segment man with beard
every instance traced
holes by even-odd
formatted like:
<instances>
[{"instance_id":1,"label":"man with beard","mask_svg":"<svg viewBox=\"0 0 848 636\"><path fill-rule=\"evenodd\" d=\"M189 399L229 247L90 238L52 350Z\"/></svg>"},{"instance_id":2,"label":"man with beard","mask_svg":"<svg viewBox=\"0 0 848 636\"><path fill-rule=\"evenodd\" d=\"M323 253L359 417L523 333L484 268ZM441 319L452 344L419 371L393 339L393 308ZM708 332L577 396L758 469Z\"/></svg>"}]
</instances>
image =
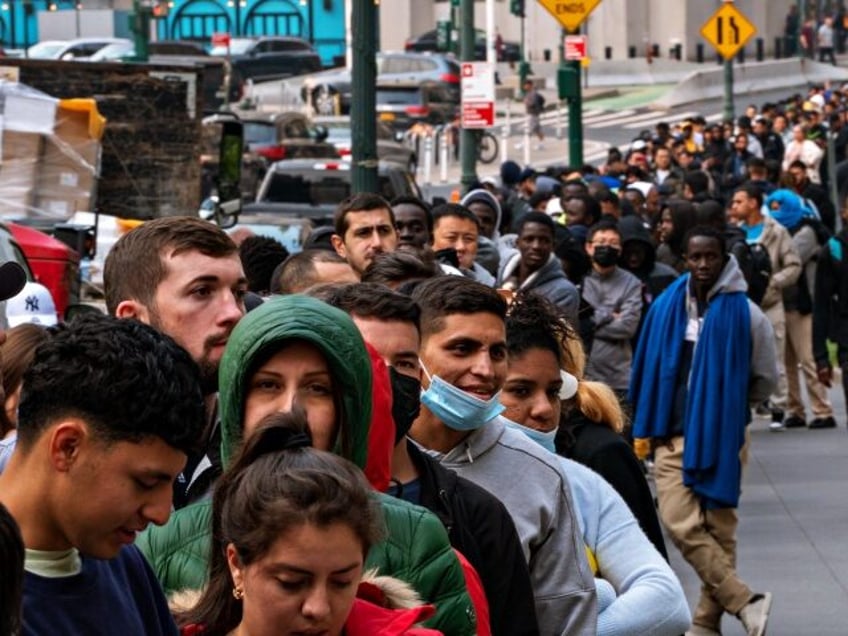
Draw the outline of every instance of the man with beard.
<instances>
[{"instance_id":1,"label":"man with beard","mask_svg":"<svg viewBox=\"0 0 848 636\"><path fill-rule=\"evenodd\" d=\"M334 217L335 232L332 237L332 244L337 253L345 259L360 277L370 263L374 260L375 256L381 253L394 251L398 245L398 234L395 217L390 203L378 195L365 193L352 195L340 203Z\"/></svg>"},{"instance_id":2,"label":"man with beard","mask_svg":"<svg viewBox=\"0 0 848 636\"><path fill-rule=\"evenodd\" d=\"M184 217L167 217L146 222L120 238L107 256L104 269L105 298L108 312L119 318L134 318L171 337L191 355L201 370L207 417L206 426L197 446L199 452L190 454L185 469L174 485L174 507L178 508L203 495L220 471L218 456L220 441L216 415L218 366L230 333L245 311L244 298L247 291L247 282L236 245L228 235L216 225L196 218Z\"/></svg>"}]
</instances>

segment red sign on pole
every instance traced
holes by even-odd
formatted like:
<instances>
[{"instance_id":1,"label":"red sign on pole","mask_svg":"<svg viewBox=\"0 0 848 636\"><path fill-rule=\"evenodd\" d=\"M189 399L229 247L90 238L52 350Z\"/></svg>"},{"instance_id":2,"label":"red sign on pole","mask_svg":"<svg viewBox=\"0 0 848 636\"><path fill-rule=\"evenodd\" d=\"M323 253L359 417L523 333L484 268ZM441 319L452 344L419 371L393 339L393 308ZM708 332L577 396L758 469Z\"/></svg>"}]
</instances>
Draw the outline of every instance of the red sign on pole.
<instances>
[{"instance_id":1,"label":"red sign on pole","mask_svg":"<svg viewBox=\"0 0 848 636\"><path fill-rule=\"evenodd\" d=\"M588 39L586 35L566 35L564 41L564 56L567 61L580 61L586 58L588 53Z\"/></svg>"},{"instance_id":2,"label":"red sign on pole","mask_svg":"<svg viewBox=\"0 0 848 636\"><path fill-rule=\"evenodd\" d=\"M228 47L230 46L231 37L229 33L213 33L211 39L211 43L213 46Z\"/></svg>"},{"instance_id":3,"label":"red sign on pole","mask_svg":"<svg viewBox=\"0 0 848 636\"><path fill-rule=\"evenodd\" d=\"M461 128L487 128L494 126L495 116L494 71L493 67L483 62L463 62L461 69Z\"/></svg>"}]
</instances>

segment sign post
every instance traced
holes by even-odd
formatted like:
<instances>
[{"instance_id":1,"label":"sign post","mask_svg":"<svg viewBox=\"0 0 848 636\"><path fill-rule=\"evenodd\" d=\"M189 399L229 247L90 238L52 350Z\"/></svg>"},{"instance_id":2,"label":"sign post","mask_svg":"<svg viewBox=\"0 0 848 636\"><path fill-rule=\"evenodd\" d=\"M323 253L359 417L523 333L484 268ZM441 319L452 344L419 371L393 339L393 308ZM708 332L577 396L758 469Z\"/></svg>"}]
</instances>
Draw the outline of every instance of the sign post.
<instances>
[{"instance_id":1,"label":"sign post","mask_svg":"<svg viewBox=\"0 0 848 636\"><path fill-rule=\"evenodd\" d=\"M461 127L465 129L481 129L493 127L495 119L495 83L493 66L485 62L462 62L461 67Z\"/></svg>"},{"instance_id":2,"label":"sign post","mask_svg":"<svg viewBox=\"0 0 848 636\"><path fill-rule=\"evenodd\" d=\"M756 32L756 27L734 5L732 0L724 0L724 4L705 22L700 31L703 38L712 45L719 54L725 59L724 68L724 120L729 121L734 119L733 86L733 58L746 43Z\"/></svg>"},{"instance_id":3,"label":"sign post","mask_svg":"<svg viewBox=\"0 0 848 636\"><path fill-rule=\"evenodd\" d=\"M561 64L558 74L558 89L559 99L568 101L569 113L568 117L569 163L574 168L582 166L583 161L582 98L580 57L566 62L569 48L567 42L563 41ZM584 21L600 2L600 0L539 0L540 4L562 25L569 37L582 37L575 35ZM585 39L583 39L583 58L588 53Z\"/></svg>"}]
</instances>

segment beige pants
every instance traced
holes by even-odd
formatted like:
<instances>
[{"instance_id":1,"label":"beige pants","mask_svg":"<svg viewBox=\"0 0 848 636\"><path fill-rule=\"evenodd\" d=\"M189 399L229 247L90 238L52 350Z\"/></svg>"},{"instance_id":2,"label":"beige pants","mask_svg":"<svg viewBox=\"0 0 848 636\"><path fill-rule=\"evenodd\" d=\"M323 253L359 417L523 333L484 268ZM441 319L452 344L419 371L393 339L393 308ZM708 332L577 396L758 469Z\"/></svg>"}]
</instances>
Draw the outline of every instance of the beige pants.
<instances>
[{"instance_id":1,"label":"beige pants","mask_svg":"<svg viewBox=\"0 0 848 636\"><path fill-rule=\"evenodd\" d=\"M695 492L683 484L683 459L684 437L674 437L668 446L661 446L655 449L655 480L658 497L660 517L672 540L688 563L694 568L702 582L700 598L693 617L693 623L718 631L723 611L736 615L751 599L754 592L736 575L736 541L735 534L738 523L736 510L732 508L704 510ZM739 455L744 464L747 459L747 441Z\"/></svg>"},{"instance_id":2,"label":"beige pants","mask_svg":"<svg viewBox=\"0 0 848 636\"><path fill-rule=\"evenodd\" d=\"M778 370L778 382L774 393L770 399L773 405L785 411L787 409L788 391L787 377L785 361L786 347L786 316L782 300L769 308L763 310L772 325L775 337L775 346Z\"/></svg>"},{"instance_id":3,"label":"beige pants","mask_svg":"<svg viewBox=\"0 0 848 636\"><path fill-rule=\"evenodd\" d=\"M805 420L805 407L801 397L801 390L799 378L799 367L804 376L814 418L832 417L833 413L832 406L828 399L825 387L819 382L812 352L812 315L803 315L795 311L787 311L785 315L786 319L786 333L785 366L787 377L788 392L787 415L795 415Z\"/></svg>"}]
</instances>

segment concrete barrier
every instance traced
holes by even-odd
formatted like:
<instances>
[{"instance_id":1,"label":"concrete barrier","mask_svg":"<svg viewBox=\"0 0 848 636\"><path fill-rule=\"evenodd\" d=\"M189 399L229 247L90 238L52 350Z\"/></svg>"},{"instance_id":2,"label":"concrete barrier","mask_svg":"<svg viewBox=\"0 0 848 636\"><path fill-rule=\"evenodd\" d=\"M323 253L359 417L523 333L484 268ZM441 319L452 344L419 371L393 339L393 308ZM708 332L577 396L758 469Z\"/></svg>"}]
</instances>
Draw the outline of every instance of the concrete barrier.
<instances>
[{"instance_id":1,"label":"concrete barrier","mask_svg":"<svg viewBox=\"0 0 848 636\"><path fill-rule=\"evenodd\" d=\"M740 65L734 64L734 95L742 95L773 90L796 88L802 82L812 83L848 81L848 69L820 63L811 60L795 58ZM724 94L724 77L723 65L711 69L694 71L687 76L672 89L651 105L653 108L666 109L705 100L721 98Z\"/></svg>"}]
</instances>

